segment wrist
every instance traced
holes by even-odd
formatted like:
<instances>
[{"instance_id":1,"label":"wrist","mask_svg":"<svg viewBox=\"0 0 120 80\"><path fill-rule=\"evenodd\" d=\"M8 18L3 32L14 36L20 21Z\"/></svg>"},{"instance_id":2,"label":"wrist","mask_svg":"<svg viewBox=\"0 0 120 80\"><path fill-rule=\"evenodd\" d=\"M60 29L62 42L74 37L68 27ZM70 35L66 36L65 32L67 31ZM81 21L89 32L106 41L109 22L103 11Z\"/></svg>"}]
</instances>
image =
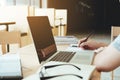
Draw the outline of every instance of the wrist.
<instances>
[{"instance_id":1,"label":"wrist","mask_svg":"<svg viewBox=\"0 0 120 80\"><path fill-rule=\"evenodd\" d=\"M106 47L108 45L106 44L101 42L97 42L99 43L95 43L97 44L96 49L103 47Z\"/></svg>"},{"instance_id":2,"label":"wrist","mask_svg":"<svg viewBox=\"0 0 120 80\"><path fill-rule=\"evenodd\" d=\"M94 52L98 54L99 53L103 51L106 47L101 47L99 48L94 50Z\"/></svg>"}]
</instances>

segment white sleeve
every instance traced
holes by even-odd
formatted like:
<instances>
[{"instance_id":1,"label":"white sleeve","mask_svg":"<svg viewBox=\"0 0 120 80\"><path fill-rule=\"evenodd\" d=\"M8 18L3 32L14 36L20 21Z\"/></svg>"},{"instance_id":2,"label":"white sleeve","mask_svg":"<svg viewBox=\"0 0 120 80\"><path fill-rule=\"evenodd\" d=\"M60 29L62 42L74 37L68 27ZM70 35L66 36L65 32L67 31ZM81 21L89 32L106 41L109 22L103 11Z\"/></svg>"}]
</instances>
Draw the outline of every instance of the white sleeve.
<instances>
[{"instance_id":1,"label":"white sleeve","mask_svg":"<svg viewBox=\"0 0 120 80\"><path fill-rule=\"evenodd\" d=\"M109 45L111 45L119 51L120 51L120 35Z\"/></svg>"}]
</instances>

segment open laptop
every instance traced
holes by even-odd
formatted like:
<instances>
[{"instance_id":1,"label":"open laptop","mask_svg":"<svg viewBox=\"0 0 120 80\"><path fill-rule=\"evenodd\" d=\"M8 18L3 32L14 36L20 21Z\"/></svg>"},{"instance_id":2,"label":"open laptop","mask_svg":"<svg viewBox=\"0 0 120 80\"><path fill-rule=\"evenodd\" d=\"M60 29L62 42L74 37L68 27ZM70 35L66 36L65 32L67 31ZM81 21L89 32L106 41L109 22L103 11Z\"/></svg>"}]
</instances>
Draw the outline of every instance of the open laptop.
<instances>
[{"instance_id":1,"label":"open laptop","mask_svg":"<svg viewBox=\"0 0 120 80\"><path fill-rule=\"evenodd\" d=\"M93 56L94 52L92 51L84 51L80 50L79 52L79 50L77 51L73 50L75 51L70 50L73 48L71 48L67 51L57 51L57 48L55 42L54 37L52 33L52 29L49 22L48 16L29 16L27 17L28 21L28 25L29 24L33 39L35 46L38 56L40 62L43 61L56 61L71 62L77 63L90 64L92 61ZM60 55L62 54L63 56ZM57 58L56 56L57 54ZM61 59L58 59L59 58Z\"/></svg>"}]
</instances>

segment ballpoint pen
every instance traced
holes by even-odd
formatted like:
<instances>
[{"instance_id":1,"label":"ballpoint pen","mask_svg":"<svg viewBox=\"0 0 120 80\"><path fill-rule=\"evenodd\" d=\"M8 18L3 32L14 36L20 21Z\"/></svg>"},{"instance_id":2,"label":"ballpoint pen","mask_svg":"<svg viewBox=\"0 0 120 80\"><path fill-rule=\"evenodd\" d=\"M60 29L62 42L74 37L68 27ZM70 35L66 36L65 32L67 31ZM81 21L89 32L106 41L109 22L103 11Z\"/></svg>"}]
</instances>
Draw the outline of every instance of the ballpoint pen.
<instances>
[{"instance_id":1,"label":"ballpoint pen","mask_svg":"<svg viewBox=\"0 0 120 80\"><path fill-rule=\"evenodd\" d=\"M93 33L93 30L90 34L89 32L89 35L83 40L79 43L79 47L81 43L86 42Z\"/></svg>"}]
</instances>

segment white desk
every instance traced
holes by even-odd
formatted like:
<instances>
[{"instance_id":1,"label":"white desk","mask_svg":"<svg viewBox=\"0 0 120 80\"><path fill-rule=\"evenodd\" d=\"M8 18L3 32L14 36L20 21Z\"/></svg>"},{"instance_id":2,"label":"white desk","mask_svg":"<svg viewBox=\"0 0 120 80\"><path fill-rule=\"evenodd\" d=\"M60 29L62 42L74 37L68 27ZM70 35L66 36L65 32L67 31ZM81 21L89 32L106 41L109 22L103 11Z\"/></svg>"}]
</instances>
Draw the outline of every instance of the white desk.
<instances>
[{"instance_id":1,"label":"white desk","mask_svg":"<svg viewBox=\"0 0 120 80\"><path fill-rule=\"evenodd\" d=\"M24 78L30 75L35 73L38 69L40 66L38 58L36 53L35 48L33 44L26 46L21 48L19 51L21 59L22 66L23 70L23 76Z\"/></svg>"},{"instance_id":2,"label":"white desk","mask_svg":"<svg viewBox=\"0 0 120 80\"><path fill-rule=\"evenodd\" d=\"M31 75L36 73L40 66L36 51L35 52L35 48L33 44L26 46L22 48L19 50L22 64L23 66L23 77L25 78ZM93 74L93 75L91 80L100 80L100 73L96 72ZM68 45L63 45L65 46L61 45L56 47L60 48L58 49L63 49L64 47L64 50L67 46Z\"/></svg>"}]
</instances>

